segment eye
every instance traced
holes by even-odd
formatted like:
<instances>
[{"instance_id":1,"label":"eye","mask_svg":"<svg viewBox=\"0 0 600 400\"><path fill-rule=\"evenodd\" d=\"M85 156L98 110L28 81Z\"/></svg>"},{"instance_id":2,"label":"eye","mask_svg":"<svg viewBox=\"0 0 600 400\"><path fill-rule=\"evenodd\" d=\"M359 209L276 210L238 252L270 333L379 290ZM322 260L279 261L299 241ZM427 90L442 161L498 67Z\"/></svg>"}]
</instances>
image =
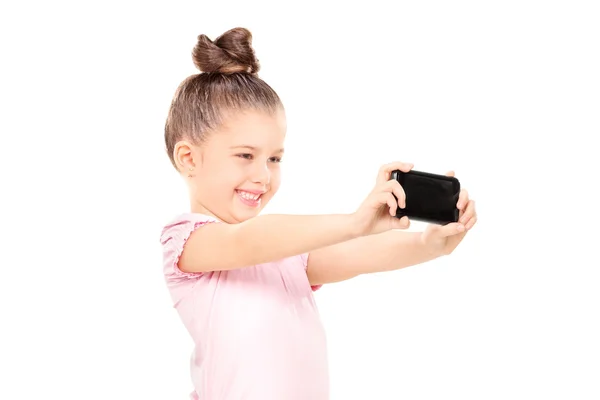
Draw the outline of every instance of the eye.
<instances>
[{"instance_id":1,"label":"eye","mask_svg":"<svg viewBox=\"0 0 600 400\"><path fill-rule=\"evenodd\" d=\"M244 154L239 154L236 156L244 159L251 160L253 159L253 158L252 154L246 153L242 153Z\"/></svg>"},{"instance_id":2,"label":"eye","mask_svg":"<svg viewBox=\"0 0 600 400\"><path fill-rule=\"evenodd\" d=\"M282 158L280 157L273 157L269 159L271 162L278 163L282 162Z\"/></svg>"}]
</instances>

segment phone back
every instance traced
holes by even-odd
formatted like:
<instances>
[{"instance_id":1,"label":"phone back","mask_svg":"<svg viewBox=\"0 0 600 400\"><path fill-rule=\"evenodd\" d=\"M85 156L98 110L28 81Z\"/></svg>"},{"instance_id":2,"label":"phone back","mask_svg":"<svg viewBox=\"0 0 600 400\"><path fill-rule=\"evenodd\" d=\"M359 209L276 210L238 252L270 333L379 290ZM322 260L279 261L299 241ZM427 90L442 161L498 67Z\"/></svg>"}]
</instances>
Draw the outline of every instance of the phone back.
<instances>
[{"instance_id":1,"label":"phone back","mask_svg":"<svg viewBox=\"0 0 600 400\"><path fill-rule=\"evenodd\" d=\"M407 173L397 170L392 172L391 179L397 180L403 188L406 195L406 209L398 209L396 217L407 216L409 219L419 221L443 225L453 222L457 222L459 217L459 211L456 206L460 192L460 183L458 178L418 171L410 171Z\"/></svg>"}]
</instances>

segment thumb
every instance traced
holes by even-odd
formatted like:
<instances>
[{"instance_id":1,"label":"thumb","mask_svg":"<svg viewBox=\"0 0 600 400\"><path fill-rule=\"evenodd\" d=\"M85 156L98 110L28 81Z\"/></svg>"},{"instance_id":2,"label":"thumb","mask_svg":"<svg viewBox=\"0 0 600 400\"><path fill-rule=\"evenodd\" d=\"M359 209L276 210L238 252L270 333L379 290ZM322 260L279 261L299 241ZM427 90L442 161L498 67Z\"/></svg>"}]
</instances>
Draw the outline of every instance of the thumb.
<instances>
[{"instance_id":1,"label":"thumb","mask_svg":"<svg viewBox=\"0 0 600 400\"><path fill-rule=\"evenodd\" d=\"M439 226L439 235L442 237L447 237L458 234L464 232L465 228L463 224L459 223L450 223L443 226Z\"/></svg>"},{"instance_id":2,"label":"thumb","mask_svg":"<svg viewBox=\"0 0 600 400\"><path fill-rule=\"evenodd\" d=\"M392 225L391 229L406 229L410 226L410 222L408 218L404 216L401 218L391 217L392 221L391 220L391 225Z\"/></svg>"},{"instance_id":3,"label":"thumb","mask_svg":"<svg viewBox=\"0 0 600 400\"><path fill-rule=\"evenodd\" d=\"M430 236L439 237L443 238L451 236L464 232L465 229L463 224L458 223L450 223L445 225L429 225L426 230L425 233L426 236Z\"/></svg>"}]
</instances>

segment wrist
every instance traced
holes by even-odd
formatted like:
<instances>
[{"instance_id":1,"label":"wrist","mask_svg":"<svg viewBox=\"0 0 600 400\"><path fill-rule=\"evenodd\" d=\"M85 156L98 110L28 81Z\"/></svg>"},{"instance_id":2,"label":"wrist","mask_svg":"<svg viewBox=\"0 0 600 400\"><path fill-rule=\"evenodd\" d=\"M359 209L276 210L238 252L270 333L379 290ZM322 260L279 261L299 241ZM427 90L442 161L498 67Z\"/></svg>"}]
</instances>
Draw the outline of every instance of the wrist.
<instances>
[{"instance_id":1,"label":"wrist","mask_svg":"<svg viewBox=\"0 0 600 400\"><path fill-rule=\"evenodd\" d=\"M366 235L368 230L364 225L364 223L360 217L357 213L353 213L349 214L345 214L345 218L348 225L347 231L350 235L350 239L358 238Z\"/></svg>"},{"instance_id":2,"label":"wrist","mask_svg":"<svg viewBox=\"0 0 600 400\"><path fill-rule=\"evenodd\" d=\"M442 241L434 239L431 235L429 235L424 232L420 232L417 238L418 244L427 255L433 258L437 258L444 255L444 244Z\"/></svg>"}]
</instances>

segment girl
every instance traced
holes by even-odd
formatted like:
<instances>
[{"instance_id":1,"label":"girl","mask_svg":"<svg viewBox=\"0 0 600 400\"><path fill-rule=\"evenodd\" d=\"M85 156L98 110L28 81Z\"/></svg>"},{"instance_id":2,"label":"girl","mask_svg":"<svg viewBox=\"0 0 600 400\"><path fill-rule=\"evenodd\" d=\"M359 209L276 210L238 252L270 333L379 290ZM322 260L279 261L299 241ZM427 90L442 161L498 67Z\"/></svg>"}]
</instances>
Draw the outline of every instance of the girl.
<instances>
[{"instance_id":1,"label":"girl","mask_svg":"<svg viewBox=\"0 0 600 400\"><path fill-rule=\"evenodd\" d=\"M425 262L452 252L476 222L475 206L463 190L456 206L461 210L461 222L444 226L430 226L423 232L401 232L410 224L406 218L395 219L396 208L405 206L404 189L394 180L388 180L393 169L409 171L413 165L399 162L383 166L378 174L375 187L354 213L334 215L260 215L280 186L280 164L284 151L286 124L284 108L276 92L257 76L259 66L251 46L251 34L247 29L235 28L212 40L201 34L193 51L193 62L201 72L184 80L174 96L165 127L166 148L173 166L182 174L189 188L191 212L179 216L163 228L161 239L164 257L164 275L173 303L195 344L191 359L192 399L213 400L328 400L328 368L326 340L312 293L322 285L373 272L396 269Z\"/></svg>"}]
</instances>

